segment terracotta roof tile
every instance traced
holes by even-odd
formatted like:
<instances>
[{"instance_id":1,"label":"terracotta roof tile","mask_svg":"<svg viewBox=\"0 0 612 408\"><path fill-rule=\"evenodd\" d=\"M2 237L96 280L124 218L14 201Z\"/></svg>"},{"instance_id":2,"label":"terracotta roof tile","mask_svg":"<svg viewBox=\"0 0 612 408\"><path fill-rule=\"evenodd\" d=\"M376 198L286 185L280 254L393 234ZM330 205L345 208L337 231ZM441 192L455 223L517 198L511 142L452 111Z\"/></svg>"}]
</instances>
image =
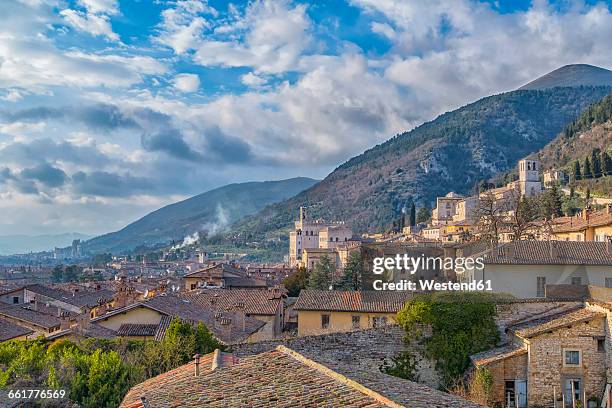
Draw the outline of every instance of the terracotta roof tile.
<instances>
[{"instance_id":1,"label":"terracotta roof tile","mask_svg":"<svg viewBox=\"0 0 612 408\"><path fill-rule=\"evenodd\" d=\"M189 407L299 407L329 406L334 407L398 407L402 406L417 407L477 407L478 405L424 386L380 373L385 382L392 382L398 385L398 393L391 392L387 393L380 392L355 380L350 373L340 373L324 365L303 356L285 347L280 346L275 350L238 360L226 353L208 354L200 359L200 375L196 376L193 362L146 381L132 388L123 400L121 408L130 407L143 396L150 408ZM223 361L215 369L214 360ZM371 385L376 386L376 380L370 380Z\"/></svg>"},{"instance_id":2,"label":"terracotta roof tile","mask_svg":"<svg viewBox=\"0 0 612 408\"><path fill-rule=\"evenodd\" d=\"M127 323L120 326L117 331L117 336L148 336L152 337L155 336L158 330L159 324L145 324Z\"/></svg>"},{"instance_id":3,"label":"terracotta roof tile","mask_svg":"<svg viewBox=\"0 0 612 408\"><path fill-rule=\"evenodd\" d=\"M527 353L527 349L521 345L510 344L495 348L472 355L471 359L475 366L484 366L488 364L514 356L525 354Z\"/></svg>"},{"instance_id":4,"label":"terracotta roof tile","mask_svg":"<svg viewBox=\"0 0 612 408\"><path fill-rule=\"evenodd\" d=\"M241 290L215 289L204 289L194 293L188 293L183 296L195 303L207 308L217 310L228 310L236 312L246 313L249 315L275 315L282 302L281 297L270 290L246 289Z\"/></svg>"},{"instance_id":5,"label":"terracotta roof tile","mask_svg":"<svg viewBox=\"0 0 612 408\"><path fill-rule=\"evenodd\" d=\"M18 305L0 305L0 316L3 316L17 320L40 327L47 329L53 328L59 326L61 322L60 318L38 311L32 310L32 306L20 304Z\"/></svg>"},{"instance_id":6,"label":"terracotta roof tile","mask_svg":"<svg viewBox=\"0 0 612 408\"><path fill-rule=\"evenodd\" d=\"M362 312L397 313L412 296L411 292L393 291L334 291L312 290L302 290L294 306L294 310L333 311Z\"/></svg>"},{"instance_id":7,"label":"terracotta roof tile","mask_svg":"<svg viewBox=\"0 0 612 408\"><path fill-rule=\"evenodd\" d=\"M513 332L518 336L524 338L529 338L551 331L566 327L566 326L599 318L605 318L605 313L583 308L565 311L555 314L549 315L520 323L509 328Z\"/></svg>"},{"instance_id":8,"label":"terracotta roof tile","mask_svg":"<svg viewBox=\"0 0 612 408\"><path fill-rule=\"evenodd\" d=\"M9 321L4 319L0 319L0 342L23 336L28 335L33 333L33 331L27 328L20 326Z\"/></svg>"},{"instance_id":9,"label":"terracotta roof tile","mask_svg":"<svg viewBox=\"0 0 612 408\"><path fill-rule=\"evenodd\" d=\"M473 256L483 255L485 264L555 264L566 265L570 264L579 265L612 265L612 254L608 250L607 243L601 242L551 241L518 241L501 245L496 248L485 251L480 254Z\"/></svg>"}]
</instances>

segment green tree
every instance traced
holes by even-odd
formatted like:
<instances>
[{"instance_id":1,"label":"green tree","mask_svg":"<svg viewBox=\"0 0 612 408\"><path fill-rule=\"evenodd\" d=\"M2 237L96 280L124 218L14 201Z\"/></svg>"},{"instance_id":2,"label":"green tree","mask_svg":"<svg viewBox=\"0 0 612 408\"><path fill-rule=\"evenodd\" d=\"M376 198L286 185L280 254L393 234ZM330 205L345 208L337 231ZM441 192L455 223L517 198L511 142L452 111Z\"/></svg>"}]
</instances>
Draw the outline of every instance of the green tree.
<instances>
[{"instance_id":1,"label":"green tree","mask_svg":"<svg viewBox=\"0 0 612 408\"><path fill-rule=\"evenodd\" d=\"M63 279L64 282L74 282L78 280L81 270L81 268L76 265L69 265L64 268Z\"/></svg>"},{"instance_id":2,"label":"green tree","mask_svg":"<svg viewBox=\"0 0 612 408\"><path fill-rule=\"evenodd\" d=\"M409 215L410 225L411 227L416 225L416 207L414 202L413 201L410 207Z\"/></svg>"},{"instance_id":3,"label":"green tree","mask_svg":"<svg viewBox=\"0 0 612 408\"><path fill-rule=\"evenodd\" d=\"M416 222L419 223L424 223L428 222L431 218L431 210L428 205L426 205L418 209L416 218Z\"/></svg>"},{"instance_id":4,"label":"green tree","mask_svg":"<svg viewBox=\"0 0 612 408\"><path fill-rule=\"evenodd\" d=\"M556 185L553 185L551 189L547 190L545 193L540 195L540 215L541 217L549 220L555 217L561 216L563 213L563 198L562 194Z\"/></svg>"},{"instance_id":5,"label":"green tree","mask_svg":"<svg viewBox=\"0 0 612 408\"><path fill-rule=\"evenodd\" d=\"M335 266L328 255L324 254L315 264L309 278L308 289L328 290L332 283L332 278L335 271Z\"/></svg>"},{"instance_id":6,"label":"green tree","mask_svg":"<svg viewBox=\"0 0 612 408\"><path fill-rule=\"evenodd\" d=\"M295 272L283 280L283 284L288 292L288 296L293 297L297 297L303 288L304 289L308 286L309 276L307 269L304 267L298 267Z\"/></svg>"},{"instance_id":7,"label":"green tree","mask_svg":"<svg viewBox=\"0 0 612 408\"><path fill-rule=\"evenodd\" d=\"M602 167L600 157L600 149L597 148L592 150L591 155L591 173L592 171L593 178L597 178L601 177L602 173Z\"/></svg>"},{"instance_id":8,"label":"green tree","mask_svg":"<svg viewBox=\"0 0 612 408\"><path fill-rule=\"evenodd\" d=\"M584 179L589 179L593 178L592 169L591 163L588 157L585 158L584 166L584 170L583 175L584 175Z\"/></svg>"},{"instance_id":9,"label":"green tree","mask_svg":"<svg viewBox=\"0 0 612 408\"><path fill-rule=\"evenodd\" d=\"M577 159L574 163L574 172L573 170L574 176L574 180L580 180L582 179L582 175L580 165L580 163Z\"/></svg>"},{"instance_id":10,"label":"green tree","mask_svg":"<svg viewBox=\"0 0 612 408\"><path fill-rule=\"evenodd\" d=\"M53 269L51 278L54 283L58 283L63 281L63 273L64 273L62 265L56 265Z\"/></svg>"},{"instance_id":11,"label":"green tree","mask_svg":"<svg viewBox=\"0 0 612 408\"><path fill-rule=\"evenodd\" d=\"M602 153L602 173L604 176L608 176L612 175L612 159L608 153L604 151Z\"/></svg>"},{"instance_id":12,"label":"green tree","mask_svg":"<svg viewBox=\"0 0 612 408\"><path fill-rule=\"evenodd\" d=\"M361 254L359 251L351 252L348 258L347 263L343 271L343 274L341 288L345 290L358 290L361 288L363 280L364 267Z\"/></svg>"},{"instance_id":13,"label":"green tree","mask_svg":"<svg viewBox=\"0 0 612 408\"><path fill-rule=\"evenodd\" d=\"M391 358L391 362L384 361L383 364L379 367L380 371L386 374L416 382L420 381L417 368L418 361L416 356L410 351L404 351Z\"/></svg>"},{"instance_id":14,"label":"green tree","mask_svg":"<svg viewBox=\"0 0 612 408\"><path fill-rule=\"evenodd\" d=\"M448 293L440 292L426 295L418 295L408 302L398 314L398 323L404 328L408 340L423 340L425 347L425 355L434 361L437 369L441 376L444 386L450 387L461 377L470 365L470 355L495 347L499 339L499 334L495 321L496 308L491 295L483 293L466 292L460 293ZM432 335L424 337L422 332L424 327L429 327Z\"/></svg>"}]
</instances>

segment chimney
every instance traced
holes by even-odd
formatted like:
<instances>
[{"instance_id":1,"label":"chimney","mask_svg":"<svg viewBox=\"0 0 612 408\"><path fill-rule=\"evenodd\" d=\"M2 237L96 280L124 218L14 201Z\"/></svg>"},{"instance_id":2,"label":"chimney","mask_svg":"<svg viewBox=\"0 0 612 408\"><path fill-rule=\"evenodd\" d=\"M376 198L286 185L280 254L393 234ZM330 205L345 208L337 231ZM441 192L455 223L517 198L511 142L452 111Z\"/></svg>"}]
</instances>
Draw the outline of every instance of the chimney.
<instances>
[{"instance_id":1,"label":"chimney","mask_svg":"<svg viewBox=\"0 0 612 408\"><path fill-rule=\"evenodd\" d=\"M143 408L149 408L148 402L147 401L145 397L141 395L140 400Z\"/></svg>"},{"instance_id":2,"label":"chimney","mask_svg":"<svg viewBox=\"0 0 612 408\"><path fill-rule=\"evenodd\" d=\"M199 377L200 373L200 354L196 354L192 357L194 358L195 370L195 376L198 377Z\"/></svg>"},{"instance_id":3,"label":"chimney","mask_svg":"<svg viewBox=\"0 0 612 408\"><path fill-rule=\"evenodd\" d=\"M608 239L606 241L606 250L609 255L612 255L612 237L608 237Z\"/></svg>"},{"instance_id":4,"label":"chimney","mask_svg":"<svg viewBox=\"0 0 612 408\"><path fill-rule=\"evenodd\" d=\"M556 241L552 240L549 240L549 254L551 259L557 258L558 256L558 250Z\"/></svg>"},{"instance_id":5,"label":"chimney","mask_svg":"<svg viewBox=\"0 0 612 408\"><path fill-rule=\"evenodd\" d=\"M38 311L38 298L36 295L34 298L34 311Z\"/></svg>"},{"instance_id":6,"label":"chimney","mask_svg":"<svg viewBox=\"0 0 612 408\"><path fill-rule=\"evenodd\" d=\"M607 204L606 208L606 212L608 215L612 215L612 203L608 204Z\"/></svg>"},{"instance_id":7,"label":"chimney","mask_svg":"<svg viewBox=\"0 0 612 408\"><path fill-rule=\"evenodd\" d=\"M585 207L582 211L582 218L587 221L589 220L589 211L588 207Z\"/></svg>"}]
</instances>

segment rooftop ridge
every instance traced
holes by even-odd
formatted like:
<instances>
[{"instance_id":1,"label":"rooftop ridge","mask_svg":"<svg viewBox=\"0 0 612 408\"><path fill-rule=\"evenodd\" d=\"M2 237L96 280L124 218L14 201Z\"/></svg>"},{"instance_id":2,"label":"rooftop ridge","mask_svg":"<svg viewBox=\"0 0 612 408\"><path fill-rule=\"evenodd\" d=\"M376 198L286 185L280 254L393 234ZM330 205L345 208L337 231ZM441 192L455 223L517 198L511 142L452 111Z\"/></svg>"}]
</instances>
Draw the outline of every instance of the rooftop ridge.
<instances>
[{"instance_id":1,"label":"rooftop ridge","mask_svg":"<svg viewBox=\"0 0 612 408\"><path fill-rule=\"evenodd\" d=\"M351 379L321 364L316 362L285 346L279 345L276 350L319 372L364 394L387 406L397 408L402 408L403 406Z\"/></svg>"}]
</instances>

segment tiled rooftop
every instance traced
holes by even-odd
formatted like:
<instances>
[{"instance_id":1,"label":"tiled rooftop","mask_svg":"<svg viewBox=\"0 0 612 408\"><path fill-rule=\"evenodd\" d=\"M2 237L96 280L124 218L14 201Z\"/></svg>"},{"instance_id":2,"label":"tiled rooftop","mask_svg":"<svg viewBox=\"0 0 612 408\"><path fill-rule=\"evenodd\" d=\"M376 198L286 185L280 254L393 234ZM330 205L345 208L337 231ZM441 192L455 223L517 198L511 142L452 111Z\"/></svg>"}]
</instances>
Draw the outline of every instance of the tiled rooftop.
<instances>
[{"instance_id":1,"label":"tiled rooftop","mask_svg":"<svg viewBox=\"0 0 612 408\"><path fill-rule=\"evenodd\" d=\"M144 397L149 408L192 407L336 407L450 407L477 407L478 405L424 386L380 373L374 373L369 382L373 387L391 383L396 384L396 391L380 392L354 379L348 367L346 373L341 373L282 346L274 350L238 360L230 355L218 352L209 354L200 358L200 373L196 376L194 362L148 380L132 388L123 400L121 408L143 407L139 400Z\"/></svg>"},{"instance_id":2,"label":"tiled rooftop","mask_svg":"<svg viewBox=\"0 0 612 408\"><path fill-rule=\"evenodd\" d=\"M130 305L124 308L116 310L91 320L96 323L114 315L128 311L134 308L143 307L149 308L155 310L164 315L172 317L178 317L186 321L204 323L217 339L225 343L230 343L243 341L266 324L262 321L247 316L243 313L235 313L224 311L217 311L192 302L186 297L181 297L173 295L160 295L144 301Z\"/></svg>"},{"instance_id":3,"label":"tiled rooftop","mask_svg":"<svg viewBox=\"0 0 612 408\"><path fill-rule=\"evenodd\" d=\"M608 244L603 242L549 241L518 241L500 245L499 247L483 252L485 264L556 264L565 265L569 264L580 265L612 265L612 253L608 251Z\"/></svg>"},{"instance_id":4,"label":"tiled rooftop","mask_svg":"<svg viewBox=\"0 0 612 408\"><path fill-rule=\"evenodd\" d=\"M329 311L364 312L393 313L397 313L403 306L408 301L412 298L411 293L399 291L334 291L312 290L302 290L294 306L294 310Z\"/></svg>"},{"instance_id":5,"label":"tiled rooftop","mask_svg":"<svg viewBox=\"0 0 612 408\"><path fill-rule=\"evenodd\" d=\"M10 321L0 318L0 342L5 341L22 336L31 334L33 331L27 328L15 324Z\"/></svg>"},{"instance_id":6,"label":"tiled rooftop","mask_svg":"<svg viewBox=\"0 0 612 408\"><path fill-rule=\"evenodd\" d=\"M33 325L47 329L59 326L61 322L59 318L39 311L31 310L32 306L20 304L22 305L0 305L0 316L3 316L21 321L25 323Z\"/></svg>"},{"instance_id":7,"label":"tiled rooftop","mask_svg":"<svg viewBox=\"0 0 612 408\"><path fill-rule=\"evenodd\" d=\"M94 291L86 290L79 291L74 293L59 289L57 289L47 286L38 284L35 284L24 287L29 291L51 298L62 301L75 306L82 307L86 306L89 307L94 307L98 305L99 300L108 301L113 300L113 292L109 290L103 289Z\"/></svg>"},{"instance_id":8,"label":"tiled rooftop","mask_svg":"<svg viewBox=\"0 0 612 408\"><path fill-rule=\"evenodd\" d=\"M270 290L246 289L229 290L227 289L204 289L197 292L184 294L184 297L196 304L203 306L201 307L217 310L228 310L236 312L246 313L250 315L275 315L282 301L281 297Z\"/></svg>"},{"instance_id":9,"label":"tiled rooftop","mask_svg":"<svg viewBox=\"0 0 612 408\"><path fill-rule=\"evenodd\" d=\"M523 345L517 345L511 344L495 348L472 355L471 359L475 366L484 366L493 362L514 356L528 353L527 350Z\"/></svg>"},{"instance_id":10,"label":"tiled rooftop","mask_svg":"<svg viewBox=\"0 0 612 408\"><path fill-rule=\"evenodd\" d=\"M529 338L544 333L574 324L583 322L598 318L605 318L605 313L600 312L584 308L579 308L550 315L526 321L510 327L510 330L520 337L525 338Z\"/></svg>"},{"instance_id":11,"label":"tiled rooftop","mask_svg":"<svg viewBox=\"0 0 612 408\"><path fill-rule=\"evenodd\" d=\"M581 212L574 216L566 217L560 217L554 220L554 224L553 228L554 232L571 232L580 231L590 227L609 225L612 224L612 212L606 208L602 209L602 210L590 212L586 218Z\"/></svg>"},{"instance_id":12,"label":"tiled rooftop","mask_svg":"<svg viewBox=\"0 0 612 408\"><path fill-rule=\"evenodd\" d=\"M148 336L152 337L155 336L158 330L159 324L145 324L127 323L120 326L117 331L117 336Z\"/></svg>"}]
</instances>

